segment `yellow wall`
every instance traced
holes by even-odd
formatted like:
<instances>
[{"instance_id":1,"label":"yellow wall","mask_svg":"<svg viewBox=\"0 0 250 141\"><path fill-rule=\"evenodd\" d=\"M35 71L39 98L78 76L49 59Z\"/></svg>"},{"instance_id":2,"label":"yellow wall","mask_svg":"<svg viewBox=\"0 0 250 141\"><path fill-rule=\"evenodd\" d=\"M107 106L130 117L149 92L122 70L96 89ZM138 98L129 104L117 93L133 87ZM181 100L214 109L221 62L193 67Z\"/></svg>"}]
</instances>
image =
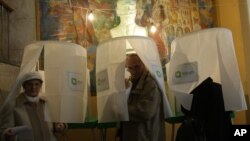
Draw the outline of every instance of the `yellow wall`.
<instances>
[{"instance_id":1,"label":"yellow wall","mask_svg":"<svg viewBox=\"0 0 250 141\"><path fill-rule=\"evenodd\" d=\"M250 94L249 93L249 76L248 72L249 72L246 64L247 58L246 58L249 53L245 52L247 47L244 43L243 33L246 30L245 27L242 27L244 21L245 23L248 18L244 16L241 17L242 13L241 14L241 9L246 8L246 1L248 0L215 0L216 9L217 17L217 22L219 27L223 27L227 28L231 30L233 34L235 49L241 76L241 78L244 90L246 95ZM241 112L237 112L234 121L235 124L246 124L246 113L247 112L243 111Z\"/></svg>"},{"instance_id":2,"label":"yellow wall","mask_svg":"<svg viewBox=\"0 0 250 141\"><path fill-rule=\"evenodd\" d=\"M216 0L216 9L218 26L220 27L224 27L229 29L232 31L234 40L236 55L237 55L238 63L240 69L241 77L243 81L244 85L244 89L245 87L245 82L244 78L246 78L245 60L244 53L242 35L242 31L240 17L240 13L238 3L239 5L239 0Z\"/></svg>"}]
</instances>

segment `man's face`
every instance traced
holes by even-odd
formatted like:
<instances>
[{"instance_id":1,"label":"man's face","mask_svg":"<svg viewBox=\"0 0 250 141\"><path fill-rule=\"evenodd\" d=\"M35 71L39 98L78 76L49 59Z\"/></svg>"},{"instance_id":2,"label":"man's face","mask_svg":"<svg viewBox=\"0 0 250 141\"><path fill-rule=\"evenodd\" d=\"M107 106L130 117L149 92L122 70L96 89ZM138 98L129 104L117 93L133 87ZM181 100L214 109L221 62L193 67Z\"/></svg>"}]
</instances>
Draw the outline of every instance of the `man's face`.
<instances>
[{"instance_id":1,"label":"man's face","mask_svg":"<svg viewBox=\"0 0 250 141\"><path fill-rule=\"evenodd\" d=\"M144 65L140 59L137 55L128 55L126 61L126 66L129 73L130 71L131 76L131 80L138 80L143 73L145 68Z\"/></svg>"},{"instance_id":2,"label":"man's face","mask_svg":"<svg viewBox=\"0 0 250 141\"><path fill-rule=\"evenodd\" d=\"M28 80L26 83L25 81L23 86L25 93L29 96L33 97L38 96L39 93L42 86L42 84L40 80L33 79L35 80Z\"/></svg>"}]
</instances>

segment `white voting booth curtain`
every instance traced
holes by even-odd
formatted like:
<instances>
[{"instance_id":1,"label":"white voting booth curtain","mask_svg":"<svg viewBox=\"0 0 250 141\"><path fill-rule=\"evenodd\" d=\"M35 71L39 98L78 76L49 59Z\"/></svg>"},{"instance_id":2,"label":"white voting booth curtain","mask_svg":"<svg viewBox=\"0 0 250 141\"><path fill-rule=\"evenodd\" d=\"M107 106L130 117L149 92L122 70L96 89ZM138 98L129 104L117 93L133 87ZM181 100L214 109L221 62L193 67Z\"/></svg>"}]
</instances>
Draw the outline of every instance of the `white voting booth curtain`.
<instances>
[{"instance_id":1,"label":"white voting booth curtain","mask_svg":"<svg viewBox=\"0 0 250 141\"><path fill-rule=\"evenodd\" d=\"M141 59L149 71L158 82L159 86L163 93L163 99L164 105L165 117L169 117L173 115L172 114L165 91L164 79L163 76L162 69L157 48L153 40L147 37L135 36L125 36L111 39L101 44L97 47L96 62L96 76L97 98L98 120L100 122L128 121L127 96L125 93L125 79L124 81L125 73L126 45L127 47L128 43L135 51Z\"/></svg>"},{"instance_id":2,"label":"white voting booth curtain","mask_svg":"<svg viewBox=\"0 0 250 141\"><path fill-rule=\"evenodd\" d=\"M13 98L17 94L18 94L22 83L21 79L24 74L31 71L35 71L35 67L37 63L43 49L44 49L44 69L45 71L41 73L44 77L44 81L45 91L41 95L45 96L47 102L46 107L46 121L56 122L79 123L83 123L85 119L87 107L87 69L86 50L82 47L78 45L71 43L56 41L41 41L29 45L25 47L20 72L9 96Z\"/></svg>"},{"instance_id":3,"label":"white voting booth curtain","mask_svg":"<svg viewBox=\"0 0 250 141\"><path fill-rule=\"evenodd\" d=\"M207 78L210 77L212 78L214 82L220 83L222 87L225 109L226 111L230 111L243 110L247 109L243 90L236 58L233 41L232 34L230 30L223 28L213 28L209 29L203 30L188 34L174 40L171 45L172 52L172 56L169 64L168 81L170 89L176 96L177 100L186 108L191 109L192 95L187 95L194 89Z\"/></svg>"},{"instance_id":4,"label":"white voting booth curtain","mask_svg":"<svg viewBox=\"0 0 250 141\"><path fill-rule=\"evenodd\" d=\"M87 98L88 100L87 89L87 57L86 50L79 45L74 44L65 42L47 42L44 46L44 60L45 78L46 98L48 99L47 106L49 113L50 120L49 118L46 120L53 121L59 121L69 123L81 123L85 121L85 117L87 109Z\"/></svg>"}]
</instances>

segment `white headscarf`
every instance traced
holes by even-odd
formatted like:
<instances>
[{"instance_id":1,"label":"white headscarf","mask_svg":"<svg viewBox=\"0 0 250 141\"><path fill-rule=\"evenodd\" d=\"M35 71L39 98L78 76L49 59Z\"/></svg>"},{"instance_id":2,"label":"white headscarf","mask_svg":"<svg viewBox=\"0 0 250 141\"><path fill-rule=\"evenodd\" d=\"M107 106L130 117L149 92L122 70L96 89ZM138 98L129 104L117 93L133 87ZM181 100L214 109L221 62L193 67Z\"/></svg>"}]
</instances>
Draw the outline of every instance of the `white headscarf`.
<instances>
[{"instance_id":1,"label":"white headscarf","mask_svg":"<svg viewBox=\"0 0 250 141\"><path fill-rule=\"evenodd\" d=\"M26 82L30 80L38 80L42 83L43 81L40 73L36 71L32 71L34 72L29 72L24 75L22 79L22 85ZM38 95L34 97L32 97L25 93L25 97L26 97L28 101L33 102L37 102L39 101L39 97Z\"/></svg>"},{"instance_id":2,"label":"white headscarf","mask_svg":"<svg viewBox=\"0 0 250 141\"><path fill-rule=\"evenodd\" d=\"M42 82L43 82L42 77L40 73L36 71L31 71L33 72L29 72L25 74L24 75L22 79L22 84L27 81L36 79L41 81Z\"/></svg>"}]
</instances>

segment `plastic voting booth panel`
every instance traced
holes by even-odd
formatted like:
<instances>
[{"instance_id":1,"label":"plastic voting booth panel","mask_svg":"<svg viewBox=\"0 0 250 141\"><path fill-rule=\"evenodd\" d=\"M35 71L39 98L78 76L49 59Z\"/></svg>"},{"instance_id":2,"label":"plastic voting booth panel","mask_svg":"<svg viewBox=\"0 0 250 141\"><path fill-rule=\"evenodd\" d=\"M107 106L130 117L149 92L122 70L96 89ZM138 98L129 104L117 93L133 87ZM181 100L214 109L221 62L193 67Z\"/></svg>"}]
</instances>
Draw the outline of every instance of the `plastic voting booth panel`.
<instances>
[{"instance_id":1,"label":"plastic voting booth panel","mask_svg":"<svg viewBox=\"0 0 250 141\"><path fill-rule=\"evenodd\" d=\"M162 69L157 48L153 40L147 37L137 36L127 36L121 37L114 38L102 43L97 47L96 62L96 76L97 98L98 120L100 123L105 122L128 121L127 96L125 93L125 79L124 81L125 72L126 46L129 44L139 56L149 71L154 77L157 81L161 90L162 90L164 105L165 117L173 116L166 96L163 74Z\"/></svg>"},{"instance_id":2,"label":"plastic voting booth panel","mask_svg":"<svg viewBox=\"0 0 250 141\"><path fill-rule=\"evenodd\" d=\"M46 120L53 121L58 121L70 123L81 123L85 121L85 117L87 109L87 97L88 99L87 90L87 69L86 50L82 47L78 45L70 43L62 42L49 42L44 45L44 53L45 63L44 61L45 69L45 80L46 96L48 100L47 104L47 108L49 112L49 117L51 117Z\"/></svg>"},{"instance_id":3,"label":"plastic voting booth panel","mask_svg":"<svg viewBox=\"0 0 250 141\"><path fill-rule=\"evenodd\" d=\"M44 76L44 81L43 88L45 85L44 93L39 94L44 96L47 102L46 107L46 117L45 117L47 121L55 122L80 123L84 123L87 107L87 69L86 50L82 47L78 45L71 43L56 41L41 41L29 45L25 47L21 68L19 74L11 92L8 99L12 99L19 93L22 82L22 76L26 73L31 71L35 71L36 64L37 64L42 51L44 50L44 72L42 72L42 76Z\"/></svg>"},{"instance_id":4,"label":"plastic voting booth panel","mask_svg":"<svg viewBox=\"0 0 250 141\"><path fill-rule=\"evenodd\" d=\"M215 83L216 82L222 85L222 89L224 101L225 109L227 111L232 111L243 110L247 109L243 90L236 58L233 41L232 34L230 30L223 28L212 28L210 29L202 30L188 34L174 40L171 45L172 52L172 56L169 64L168 79L169 86L171 90L175 95L178 101L186 108L190 110L192 101L192 95L189 95L192 90L194 89L207 78L211 77Z\"/></svg>"}]
</instances>

